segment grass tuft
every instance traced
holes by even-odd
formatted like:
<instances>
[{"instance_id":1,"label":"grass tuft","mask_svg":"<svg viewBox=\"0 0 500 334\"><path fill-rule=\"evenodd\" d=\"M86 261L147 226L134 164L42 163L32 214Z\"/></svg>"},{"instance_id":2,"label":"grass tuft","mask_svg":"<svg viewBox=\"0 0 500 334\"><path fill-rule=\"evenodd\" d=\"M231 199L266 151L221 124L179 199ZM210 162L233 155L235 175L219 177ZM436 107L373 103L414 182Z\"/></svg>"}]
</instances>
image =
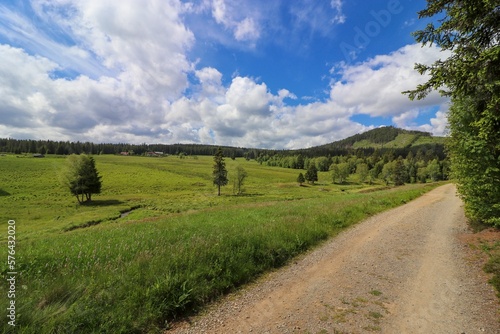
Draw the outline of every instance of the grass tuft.
<instances>
[{"instance_id":1,"label":"grass tuft","mask_svg":"<svg viewBox=\"0 0 500 334\"><path fill-rule=\"evenodd\" d=\"M500 295L500 242L498 241L489 246L485 249L483 245L483 249L489 256L489 261L485 264L484 269L486 272L492 274L492 276L489 282L494 286L497 291L497 295Z\"/></svg>"},{"instance_id":2,"label":"grass tuft","mask_svg":"<svg viewBox=\"0 0 500 334\"><path fill-rule=\"evenodd\" d=\"M382 295L382 292L381 292L377 290L374 290L370 291L370 295L371 294L375 296L379 296Z\"/></svg>"}]
</instances>

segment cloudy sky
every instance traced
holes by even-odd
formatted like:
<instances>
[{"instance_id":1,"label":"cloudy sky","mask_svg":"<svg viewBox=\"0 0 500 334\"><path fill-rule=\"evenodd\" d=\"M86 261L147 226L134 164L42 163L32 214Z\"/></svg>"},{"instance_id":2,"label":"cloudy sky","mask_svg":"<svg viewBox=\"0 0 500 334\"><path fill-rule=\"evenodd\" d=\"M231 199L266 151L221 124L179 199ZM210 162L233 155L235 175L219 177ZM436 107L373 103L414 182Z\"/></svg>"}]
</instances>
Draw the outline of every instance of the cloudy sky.
<instances>
[{"instance_id":1,"label":"cloudy sky","mask_svg":"<svg viewBox=\"0 0 500 334\"><path fill-rule=\"evenodd\" d=\"M445 133L447 100L433 93L424 101L411 101L400 92L412 88L426 79L413 70L414 62L429 63L447 56L435 47L422 47L414 42L411 32L424 27L428 23L418 19L417 11L426 7L426 0L146 0L1 0L0 5L0 137L105 142L154 143L195 143L281 149L303 148L327 143L383 125L427 131L437 135Z\"/></svg>"}]
</instances>

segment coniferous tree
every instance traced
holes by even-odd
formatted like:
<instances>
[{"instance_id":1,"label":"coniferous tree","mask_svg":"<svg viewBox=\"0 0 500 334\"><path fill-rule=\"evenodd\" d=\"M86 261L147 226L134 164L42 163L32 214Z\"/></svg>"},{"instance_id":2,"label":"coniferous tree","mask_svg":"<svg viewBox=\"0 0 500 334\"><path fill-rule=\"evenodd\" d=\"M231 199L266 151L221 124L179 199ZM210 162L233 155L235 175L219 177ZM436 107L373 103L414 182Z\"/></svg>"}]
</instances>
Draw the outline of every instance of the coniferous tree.
<instances>
[{"instance_id":1,"label":"coniferous tree","mask_svg":"<svg viewBox=\"0 0 500 334\"><path fill-rule=\"evenodd\" d=\"M92 200L92 194L100 194L102 185L101 178L95 166L95 161L93 158L86 155L72 155L67 158L66 165L66 169L63 175L63 181L68 187L72 195L76 197L79 203L87 202Z\"/></svg>"},{"instance_id":2,"label":"coniferous tree","mask_svg":"<svg viewBox=\"0 0 500 334\"><path fill-rule=\"evenodd\" d=\"M304 169L304 162L305 164L304 158L301 153L297 157L297 163L296 168L299 169Z\"/></svg>"},{"instance_id":3,"label":"coniferous tree","mask_svg":"<svg viewBox=\"0 0 500 334\"><path fill-rule=\"evenodd\" d=\"M298 182L301 187L302 185L305 181L305 177L304 177L303 173L299 173L298 177L297 178L297 182Z\"/></svg>"},{"instance_id":4,"label":"coniferous tree","mask_svg":"<svg viewBox=\"0 0 500 334\"><path fill-rule=\"evenodd\" d=\"M314 184L315 181L318 181L318 176L317 171L318 173L316 166L314 162L313 162L309 164L309 165L305 175L305 178L309 183Z\"/></svg>"},{"instance_id":5,"label":"coniferous tree","mask_svg":"<svg viewBox=\"0 0 500 334\"><path fill-rule=\"evenodd\" d=\"M225 164L223 152L221 148L219 147L216 152L214 156L213 174L213 184L217 186L218 192L218 196L220 196L221 192L221 186L223 186L227 185L228 181L227 175L228 173Z\"/></svg>"},{"instance_id":6,"label":"coniferous tree","mask_svg":"<svg viewBox=\"0 0 500 334\"><path fill-rule=\"evenodd\" d=\"M400 155L396 161L395 159L394 166L393 174L394 184L397 186L404 185L407 175L406 167L405 167L403 159Z\"/></svg>"}]
</instances>

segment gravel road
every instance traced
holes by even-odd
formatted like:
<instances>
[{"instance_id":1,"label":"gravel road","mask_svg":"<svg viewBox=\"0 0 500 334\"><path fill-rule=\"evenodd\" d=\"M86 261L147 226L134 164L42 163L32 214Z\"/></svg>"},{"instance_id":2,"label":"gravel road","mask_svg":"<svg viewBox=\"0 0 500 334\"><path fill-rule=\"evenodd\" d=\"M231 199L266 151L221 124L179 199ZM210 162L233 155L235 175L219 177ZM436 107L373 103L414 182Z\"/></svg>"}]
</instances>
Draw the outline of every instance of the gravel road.
<instances>
[{"instance_id":1,"label":"gravel road","mask_svg":"<svg viewBox=\"0 0 500 334\"><path fill-rule=\"evenodd\" d=\"M499 312L499 301L480 266L471 262L470 247L459 240L459 236L468 233L463 210L454 185L450 184L440 187L405 205L375 216L355 226L298 259L286 267L269 274L241 291L231 295L212 306L202 315L176 325L166 334L197 333L397 333L500 333Z\"/></svg>"}]
</instances>

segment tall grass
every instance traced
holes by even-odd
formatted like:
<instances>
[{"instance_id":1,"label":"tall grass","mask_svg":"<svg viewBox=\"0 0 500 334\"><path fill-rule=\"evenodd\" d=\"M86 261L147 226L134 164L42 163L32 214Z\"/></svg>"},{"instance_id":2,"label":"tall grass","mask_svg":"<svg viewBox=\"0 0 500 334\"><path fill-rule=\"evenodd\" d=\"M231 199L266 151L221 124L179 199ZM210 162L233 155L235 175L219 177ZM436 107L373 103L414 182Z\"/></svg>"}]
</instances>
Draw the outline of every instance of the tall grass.
<instances>
[{"instance_id":1,"label":"tall grass","mask_svg":"<svg viewBox=\"0 0 500 334\"><path fill-rule=\"evenodd\" d=\"M186 313L195 311L207 303L251 280L267 270L281 266L293 257L367 216L409 200L421 194L424 189L416 187L412 189L401 189L363 195L357 194L320 199L312 199L240 206L202 211L154 221L119 223L93 227L30 241L23 245L19 261L23 263L21 284L26 285L17 298L22 301L17 326L23 333L130 333L157 332L169 322Z\"/></svg>"},{"instance_id":2,"label":"tall grass","mask_svg":"<svg viewBox=\"0 0 500 334\"><path fill-rule=\"evenodd\" d=\"M0 171L9 175L2 180L7 195L0 197L0 202L6 209L1 219L15 219L19 237L16 248L18 278L16 295L17 333L157 333L179 317L196 311L208 303L250 281L270 269L282 266L292 258L368 216L411 200L434 186L415 185L367 193L357 193L358 185L340 187L329 184L327 174L320 175L320 186L299 188L295 182L297 171L259 166L256 162L228 161L228 168L237 163L243 164L249 173L246 196L216 196L210 184L211 158L201 158L188 160L106 157L97 157L97 167L103 176L103 193L93 206L77 206L66 192L49 182L37 183L55 176L61 159L34 160L12 159L0 167ZM0 264L2 291L6 292L6 262ZM138 206L129 216L118 218L121 210ZM2 331L6 333L13 329L2 321ZM75 224L86 224L87 228L67 229ZM2 257L7 244L3 238L0 244ZM18 172L25 172L24 180L18 177ZM92 221L100 221L97 225L87 224ZM17 181L9 183L9 177ZM5 310L3 299L0 305Z\"/></svg>"}]
</instances>

